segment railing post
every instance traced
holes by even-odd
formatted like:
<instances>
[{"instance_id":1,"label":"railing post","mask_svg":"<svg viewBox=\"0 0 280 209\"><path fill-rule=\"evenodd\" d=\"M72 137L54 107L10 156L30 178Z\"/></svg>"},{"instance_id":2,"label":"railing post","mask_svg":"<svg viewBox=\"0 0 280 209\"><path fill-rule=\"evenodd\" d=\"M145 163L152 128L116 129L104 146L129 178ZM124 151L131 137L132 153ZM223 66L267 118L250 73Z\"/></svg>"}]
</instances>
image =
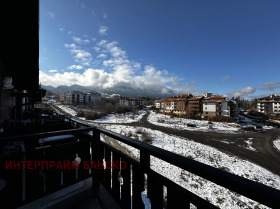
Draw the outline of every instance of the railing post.
<instances>
[{"instance_id":1,"label":"railing post","mask_svg":"<svg viewBox=\"0 0 280 209\"><path fill-rule=\"evenodd\" d=\"M100 154L100 131L94 128L93 131L91 146L92 154L92 162L94 162L98 165L99 162L102 162L102 157ZM92 174L92 194L94 198L97 198L99 193L100 187L100 180L101 182L100 171L101 171L97 166L97 169L93 170L93 169L91 170Z\"/></svg>"},{"instance_id":2,"label":"railing post","mask_svg":"<svg viewBox=\"0 0 280 209\"><path fill-rule=\"evenodd\" d=\"M150 169L150 155L147 150L145 150L141 149L140 152L140 165L144 168L146 169L144 170L149 169Z\"/></svg>"}]
</instances>

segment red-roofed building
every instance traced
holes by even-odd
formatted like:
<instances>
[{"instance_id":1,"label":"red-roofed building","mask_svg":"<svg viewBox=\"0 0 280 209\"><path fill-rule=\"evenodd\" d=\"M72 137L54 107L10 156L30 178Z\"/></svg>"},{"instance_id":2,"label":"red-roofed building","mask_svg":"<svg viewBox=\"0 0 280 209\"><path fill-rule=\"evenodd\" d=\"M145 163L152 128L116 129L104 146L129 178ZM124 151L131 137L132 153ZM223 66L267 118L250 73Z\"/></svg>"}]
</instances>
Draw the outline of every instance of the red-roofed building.
<instances>
[{"instance_id":1,"label":"red-roofed building","mask_svg":"<svg viewBox=\"0 0 280 209\"><path fill-rule=\"evenodd\" d=\"M194 96L191 94L185 94L181 95L171 96L165 99L164 100L164 106L163 111L169 113L171 112L179 115L184 114L186 114L186 108L187 100Z\"/></svg>"},{"instance_id":2,"label":"red-roofed building","mask_svg":"<svg viewBox=\"0 0 280 209\"><path fill-rule=\"evenodd\" d=\"M204 98L204 96L194 96L196 97L189 98L187 101L186 110L186 114L191 117L194 116L198 116L202 115L202 102Z\"/></svg>"},{"instance_id":3,"label":"red-roofed building","mask_svg":"<svg viewBox=\"0 0 280 209\"><path fill-rule=\"evenodd\" d=\"M155 101L155 107L163 112L171 113L170 112L180 115L183 114L186 114L186 108L187 100L194 96L191 94L185 94L181 95L171 96L165 99L159 99Z\"/></svg>"},{"instance_id":4,"label":"red-roofed building","mask_svg":"<svg viewBox=\"0 0 280 209\"><path fill-rule=\"evenodd\" d=\"M217 116L223 116L230 117L230 107L229 107L227 98L222 96L215 95L207 99L203 100L203 118L209 118Z\"/></svg>"}]
</instances>

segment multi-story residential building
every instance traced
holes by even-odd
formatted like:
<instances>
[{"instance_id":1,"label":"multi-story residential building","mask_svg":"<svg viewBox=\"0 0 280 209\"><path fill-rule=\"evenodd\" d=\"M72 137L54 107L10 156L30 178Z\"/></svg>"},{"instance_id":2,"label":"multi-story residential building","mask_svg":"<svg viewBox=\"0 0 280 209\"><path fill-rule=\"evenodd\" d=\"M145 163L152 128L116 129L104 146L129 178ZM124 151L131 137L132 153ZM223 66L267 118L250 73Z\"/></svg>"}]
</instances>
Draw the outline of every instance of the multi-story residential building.
<instances>
[{"instance_id":1,"label":"multi-story residential building","mask_svg":"<svg viewBox=\"0 0 280 209\"><path fill-rule=\"evenodd\" d=\"M207 118L217 116L235 117L238 113L238 107L236 101L229 100L225 97L216 95L212 95L212 93L204 93L204 96L194 96L191 94L187 94L181 95L171 96L165 99L159 99L155 100L155 106L157 110L158 108L161 112L172 113L170 112L180 115L185 114L189 116L202 116L203 118ZM278 107L277 105L274 106Z\"/></svg>"},{"instance_id":2,"label":"multi-story residential building","mask_svg":"<svg viewBox=\"0 0 280 209\"><path fill-rule=\"evenodd\" d=\"M186 114L186 105L187 99L185 98L176 98L174 102L174 112L172 112L179 115L183 114Z\"/></svg>"},{"instance_id":3,"label":"multi-story residential building","mask_svg":"<svg viewBox=\"0 0 280 209\"><path fill-rule=\"evenodd\" d=\"M161 98L157 98L155 101L155 108L158 109L162 109L163 100Z\"/></svg>"},{"instance_id":4,"label":"multi-story residential building","mask_svg":"<svg viewBox=\"0 0 280 209\"><path fill-rule=\"evenodd\" d=\"M189 98L187 101L186 110L186 114L190 116L199 115L201 115L203 111L202 109L203 105L202 106L202 101L204 97L205 96L194 96L196 97Z\"/></svg>"},{"instance_id":5,"label":"multi-story residential building","mask_svg":"<svg viewBox=\"0 0 280 209\"><path fill-rule=\"evenodd\" d=\"M59 101L64 103L65 101L66 92L64 91L59 91L58 94Z\"/></svg>"},{"instance_id":6,"label":"multi-story residential building","mask_svg":"<svg viewBox=\"0 0 280 209\"><path fill-rule=\"evenodd\" d=\"M170 112L174 110L174 99L169 98L165 98L167 99L164 99L164 109L163 107L164 112Z\"/></svg>"},{"instance_id":7,"label":"multi-story residential building","mask_svg":"<svg viewBox=\"0 0 280 209\"><path fill-rule=\"evenodd\" d=\"M62 91L60 92L59 93L59 101L68 104L81 104L86 103L86 104L93 101L100 100L101 98L101 94L97 92L83 93L84 92L74 91L68 92Z\"/></svg>"},{"instance_id":8,"label":"multi-story residential building","mask_svg":"<svg viewBox=\"0 0 280 209\"><path fill-rule=\"evenodd\" d=\"M163 111L168 113L173 112L173 113L181 115L182 114L186 114L186 106L187 100L194 96L191 94L185 94L181 95L171 96L163 100L162 109Z\"/></svg>"},{"instance_id":9,"label":"multi-story residential building","mask_svg":"<svg viewBox=\"0 0 280 209\"><path fill-rule=\"evenodd\" d=\"M273 94L266 97L260 98L258 100L257 106L258 112L260 112L266 114L280 114L280 96L276 94Z\"/></svg>"},{"instance_id":10,"label":"multi-story residential building","mask_svg":"<svg viewBox=\"0 0 280 209\"><path fill-rule=\"evenodd\" d=\"M91 92L89 93L85 93L84 96L84 102L88 104L90 102L92 102L100 100L102 97L100 93L96 92Z\"/></svg>"},{"instance_id":11,"label":"multi-story residential building","mask_svg":"<svg viewBox=\"0 0 280 209\"><path fill-rule=\"evenodd\" d=\"M73 100L72 102L72 92L66 92L65 97L65 103L68 104L72 104Z\"/></svg>"},{"instance_id":12,"label":"multi-story residential building","mask_svg":"<svg viewBox=\"0 0 280 209\"><path fill-rule=\"evenodd\" d=\"M137 107L135 108L140 108L144 107L144 100L140 98L130 97L122 97L120 100L120 104L121 106L125 106L130 108Z\"/></svg>"},{"instance_id":13,"label":"multi-story residential building","mask_svg":"<svg viewBox=\"0 0 280 209\"><path fill-rule=\"evenodd\" d=\"M225 97L219 96L213 96L209 98L204 100L203 101L203 118L209 118L217 116L223 116L230 117L230 109L228 105L228 101Z\"/></svg>"},{"instance_id":14,"label":"multi-story residential building","mask_svg":"<svg viewBox=\"0 0 280 209\"><path fill-rule=\"evenodd\" d=\"M230 111L230 117L234 117L238 116L238 105L237 101L231 100L230 101L229 99L228 104Z\"/></svg>"}]
</instances>

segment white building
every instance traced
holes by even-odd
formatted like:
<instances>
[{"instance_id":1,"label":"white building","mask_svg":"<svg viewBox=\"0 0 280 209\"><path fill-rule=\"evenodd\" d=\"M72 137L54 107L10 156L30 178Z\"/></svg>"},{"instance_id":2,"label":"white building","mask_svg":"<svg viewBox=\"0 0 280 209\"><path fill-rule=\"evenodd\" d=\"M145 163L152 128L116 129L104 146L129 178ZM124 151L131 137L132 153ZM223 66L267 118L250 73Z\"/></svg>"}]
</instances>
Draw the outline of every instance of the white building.
<instances>
[{"instance_id":1,"label":"white building","mask_svg":"<svg viewBox=\"0 0 280 209\"><path fill-rule=\"evenodd\" d=\"M101 98L101 94L97 92L84 93L79 91L73 91L71 92L59 92L59 96L60 102L63 102L67 104L79 104L88 103L93 101L100 100Z\"/></svg>"},{"instance_id":2,"label":"white building","mask_svg":"<svg viewBox=\"0 0 280 209\"><path fill-rule=\"evenodd\" d=\"M217 96L213 96L209 98L204 100L203 101L203 118L209 118L217 116L223 116L230 117L230 108L228 102L228 101L225 97Z\"/></svg>"},{"instance_id":3,"label":"white building","mask_svg":"<svg viewBox=\"0 0 280 209\"><path fill-rule=\"evenodd\" d=\"M258 100L257 106L258 112L260 112L266 114L280 114L280 96L276 94L273 94L266 97L260 98Z\"/></svg>"},{"instance_id":4,"label":"white building","mask_svg":"<svg viewBox=\"0 0 280 209\"><path fill-rule=\"evenodd\" d=\"M158 100L155 100L155 108L158 109L162 109L164 106L164 101L160 99L156 99Z\"/></svg>"},{"instance_id":5,"label":"white building","mask_svg":"<svg viewBox=\"0 0 280 209\"><path fill-rule=\"evenodd\" d=\"M135 107L138 108L142 108L144 106L144 102L143 100L139 98L129 97L124 97L120 99L120 104L121 106L125 106L131 108Z\"/></svg>"}]
</instances>

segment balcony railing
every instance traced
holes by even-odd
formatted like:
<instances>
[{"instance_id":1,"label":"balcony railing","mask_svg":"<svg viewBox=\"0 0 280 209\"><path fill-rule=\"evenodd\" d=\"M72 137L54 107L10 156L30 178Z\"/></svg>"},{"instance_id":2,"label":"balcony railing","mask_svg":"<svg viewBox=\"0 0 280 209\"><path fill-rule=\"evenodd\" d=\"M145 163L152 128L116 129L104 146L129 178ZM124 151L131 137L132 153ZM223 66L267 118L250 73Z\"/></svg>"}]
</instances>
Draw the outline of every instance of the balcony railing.
<instances>
[{"instance_id":1,"label":"balcony railing","mask_svg":"<svg viewBox=\"0 0 280 209\"><path fill-rule=\"evenodd\" d=\"M5 138L0 140L1 151L13 143L25 147L22 151L2 153L0 165L0 179L5 180L7 184L3 190L0 190L0 208L14 208L20 206L70 185L88 178L92 178L93 195L97 196L101 184L105 187L121 207L126 209L145 208L141 198L142 191L146 190L153 209L164 207L170 209L190 208L190 203L194 205L198 208L218 208L215 206L198 196L151 169L151 156L158 158L162 160L217 184L223 187L270 207L275 208L279 207L280 199L280 191L267 186L224 171L176 154L130 138L99 127L85 127L86 125L69 119L69 124L75 127L75 129ZM7 161L38 161L42 162L55 161L72 161L78 156L82 161L95 162L111 161L116 162L126 162L126 168L122 170L120 166L113 169L75 169L71 170L67 169L51 170L44 169L34 170L25 169L21 168L16 170L8 170L3 167ZM137 149L141 152L139 162L112 146L100 140L101 133ZM55 141L48 144L43 144L45 137L61 136L70 135L74 137L66 141ZM167 198L164 199L164 187L167 187Z\"/></svg>"}]
</instances>

